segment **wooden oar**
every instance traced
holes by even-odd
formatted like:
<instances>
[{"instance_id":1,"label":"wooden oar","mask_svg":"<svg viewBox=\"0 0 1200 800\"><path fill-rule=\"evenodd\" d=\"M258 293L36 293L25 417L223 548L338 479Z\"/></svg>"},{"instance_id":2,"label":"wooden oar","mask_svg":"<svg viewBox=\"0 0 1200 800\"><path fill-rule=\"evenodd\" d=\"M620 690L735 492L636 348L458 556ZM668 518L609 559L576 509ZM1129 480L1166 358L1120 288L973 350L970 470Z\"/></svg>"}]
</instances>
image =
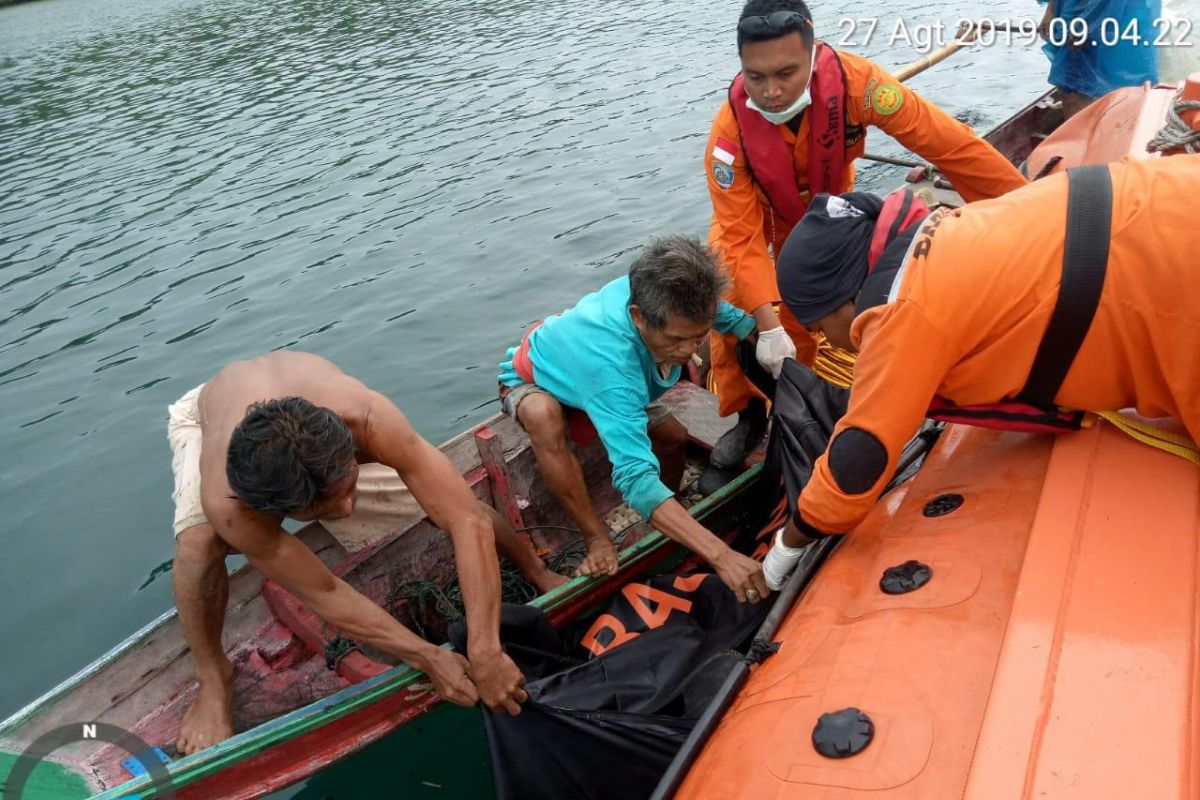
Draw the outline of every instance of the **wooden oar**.
<instances>
[{"instance_id":1,"label":"wooden oar","mask_svg":"<svg viewBox=\"0 0 1200 800\"><path fill-rule=\"evenodd\" d=\"M923 169L928 165L914 161L875 154L867 152L863 154L860 158L891 165L911 168L919 168Z\"/></svg>"},{"instance_id":2,"label":"wooden oar","mask_svg":"<svg viewBox=\"0 0 1200 800\"><path fill-rule=\"evenodd\" d=\"M965 23L961 25L953 41L939 48L933 52L901 68L894 73L895 77L903 82L911 78L952 55L975 41L982 30L989 29L1004 31L1010 29L1010 23L995 24L985 21L975 24ZM945 178L933 177L931 165L865 153L863 157L871 160L911 168L907 179L910 183L924 178L934 178L935 187L953 189Z\"/></svg>"},{"instance_id":3,"label":"wooden oar","mask_svg":"<svg viewBox=\"0 0 1200 800\"><path fill-rule=\"evenodd\" d=\"M981 31L985 29L993 29L1001 32L1010 28L1008 22L997 25L988 22L972 25L964 23L959 29L953 41L939 48L933 52L897 70L894 74L901 82L906 81L928 68L946 59L951 55L975 41Z\"/></svg>"},{"instance_id":4,"label":"wooden oar","mask_svg":"<svg viewBox=\"0 0 1200 800\"><path fill-rule=\"evenodd\" d=\"M860 158L886 164L908 168L909 172L905 179L908 183L912 183L931 178L936 188L952 188L948 181L937 175L935 167L931 164L896 158L869 153L864 153Z\"/></svg>"},{"instance_id":5,"label":"wooden oar","mask_svg":"<svg viewBox=\"0 0 1200 800\"><path fill-rule=\"evenodd\" d=\"M923 163L916 161L909 161L904 158L897 158L877 155L872 152L865 152L858 158L863 158L867 161L876 161L882 164L891 164L895 167L908 167L908 176L904 179L912 184L931 178L937 188L953 188L946 179L941 178L933 164Z\"/></svg>"}]
</instances>

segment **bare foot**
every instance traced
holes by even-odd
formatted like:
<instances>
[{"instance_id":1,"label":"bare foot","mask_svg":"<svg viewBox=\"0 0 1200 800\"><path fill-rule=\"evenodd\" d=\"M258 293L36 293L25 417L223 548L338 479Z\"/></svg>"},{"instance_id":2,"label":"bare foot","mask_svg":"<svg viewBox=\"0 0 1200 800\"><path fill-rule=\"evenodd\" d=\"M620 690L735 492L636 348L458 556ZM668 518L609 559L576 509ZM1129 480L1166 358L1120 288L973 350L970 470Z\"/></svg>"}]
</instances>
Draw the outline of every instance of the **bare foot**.
<instances>
[{"instance_id":1,"label":"bare foot","mask_svg":"<svg viewBox=\"0 0 1200 800\"><path fill-rule=\"evenodd\" d=\"M612 574L616 572L618 564L617 549L607 535L591 537L587 541L588 549L588 554L577 569L577 575Z\"/></svg>"},{"instance_id":2,"label":"bare foot","mask_svg":"<svg viewBox=\"0 0 1200 800\"><path fill-rule=\"evenodd\" d=\"M196 698L183 717L177 747L181 754L188 755L223 741L233 735L232 718L232 684L231 680L202 683Z\"/></svg>"},{"instance_id":3,"label":"bare foot","mask_svg":"<svg viewBox=\"0 0 1200 800\"><path fill-rule=\"evenodd\" d=\"M552 571L548 569L545 569L530 578L540 594L544 594L561 585L570 581L569 577Z\"/></svg>"}]
</instances>

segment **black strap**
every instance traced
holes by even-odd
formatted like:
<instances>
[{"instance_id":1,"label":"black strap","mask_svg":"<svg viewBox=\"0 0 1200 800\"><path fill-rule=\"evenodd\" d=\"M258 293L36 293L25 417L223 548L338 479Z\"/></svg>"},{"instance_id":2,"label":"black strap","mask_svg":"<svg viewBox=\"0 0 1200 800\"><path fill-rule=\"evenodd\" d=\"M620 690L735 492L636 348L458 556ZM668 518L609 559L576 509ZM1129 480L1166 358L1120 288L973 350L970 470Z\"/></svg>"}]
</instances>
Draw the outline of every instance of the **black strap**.
<instances>
[{"instance_id":1,"label":"black strap","mask_svg":"<svg viewBox=\"0 0 1200 800\"><path fill-rule=\"evenodd\" d=\"M888 243L864 282L855 302L855 312L857 316L870 308L886 303L897 273L905 263L910 244L928 218L928 215L899 231ZM906 197L906 202L912 197Z\"/></svg>"},{"instance_id":2,"label":"black strap","mask_svg":"<svg viewBox=\"0 0 1200 800\"><path fill-rule=\"evenodd\" d=\"M1033 181L1039 180L1047 176L1064 158L1062 155L1056 155L1047 160L1047 161L1039 171L1032 178Z\"/></svg>"},{"instance_id":3,"label":"black strap","mask_svg":"<svg viewBox=\"0 0 1200 800\"><path fill-rule=\"evenodd\" d=\"M1111 235L1112 185L1107 165L1092 165L1068 170L1068 202L1061 284L1052 316L1038 349L1028 380L1018 397L1021 401L1050 408L1089 329L1099 303L1106 273Z\"/></svg>"}]
</instances>

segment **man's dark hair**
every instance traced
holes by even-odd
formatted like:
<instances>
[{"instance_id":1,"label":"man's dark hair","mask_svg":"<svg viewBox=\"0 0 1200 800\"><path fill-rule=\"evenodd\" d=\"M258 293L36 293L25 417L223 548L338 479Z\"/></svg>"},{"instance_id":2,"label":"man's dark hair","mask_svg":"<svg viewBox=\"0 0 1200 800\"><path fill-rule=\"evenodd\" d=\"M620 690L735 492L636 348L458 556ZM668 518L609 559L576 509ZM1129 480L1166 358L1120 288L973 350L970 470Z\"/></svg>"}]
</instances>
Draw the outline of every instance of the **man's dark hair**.
<instances>
[{"instance_id":1,"label":"man's dark hair","mask_svg":"<svg viewBox=\"0 0 1200 800\"><path fill-rule=\"evenodd\" d=\"M629 272L631 303L637 305L648 326L660 330L665 327L670 316L678 316L690 321L711 323L719 300L727 285L727 279L714 253L697 239L679 234L653 239L633 264Z\"/></svg>"},{"instance_id":2,"label":"man's dark hair","mask_svg":"<svg viewBox=\"0 0 1200 800\"><path fill-rule=\"evenodd\" d=\"M355 462L355 445L352 433L343 420L330 409L319 407L299 396L252 403L242 420L233 431L228 448L226 472L230 486L239 499L255 510L283 517L305 509L351 473Z\"/></svg>"},{"instance_id":3,"label":"man's dark hair","mask_svg":"<svg viewBox=\"0 0 1200 800\"><path fill-rule=\"evenodd\" d=\"M803 22L798 20L789 22L769 30L745 32L739 24L737 43L739 55L745 43L763 41L779 38L794 31L799 32L804 43L809 46L813 45L814 33L811 13L804 0L748 0L743 8L738 23L750 17L767 17L778 12L794 12L802 16Z\"/></svg>"}]
</instances>

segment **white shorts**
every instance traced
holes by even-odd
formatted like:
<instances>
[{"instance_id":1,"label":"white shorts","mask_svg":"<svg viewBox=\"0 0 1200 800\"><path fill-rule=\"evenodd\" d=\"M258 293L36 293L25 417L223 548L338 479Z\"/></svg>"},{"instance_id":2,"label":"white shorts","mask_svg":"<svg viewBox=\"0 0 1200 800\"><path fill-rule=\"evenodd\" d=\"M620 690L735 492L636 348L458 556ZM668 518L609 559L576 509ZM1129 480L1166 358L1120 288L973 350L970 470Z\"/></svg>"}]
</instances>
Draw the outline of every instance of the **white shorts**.
<instances>
[{"instance_id":1,"label":"white shorts","mask_svg":"<svg viewBox=\"0 0 1200 800\"><path fill-rule=\"evenodd\" d=\"M394 469L378 463L360 464L355 509L349 517L336 520L320 520L322 524L346 550L351 552L361 549L382 537L423 518L424 512ZM202 438L198 404L203 384L187 393L168 408L169 419L167 433L172 453L172 467L174 478L173 498L175 506L173 530L176 537L187 528L207 523L201 500L201 477L200 462Z\"/></svg>"}]
</instances>

